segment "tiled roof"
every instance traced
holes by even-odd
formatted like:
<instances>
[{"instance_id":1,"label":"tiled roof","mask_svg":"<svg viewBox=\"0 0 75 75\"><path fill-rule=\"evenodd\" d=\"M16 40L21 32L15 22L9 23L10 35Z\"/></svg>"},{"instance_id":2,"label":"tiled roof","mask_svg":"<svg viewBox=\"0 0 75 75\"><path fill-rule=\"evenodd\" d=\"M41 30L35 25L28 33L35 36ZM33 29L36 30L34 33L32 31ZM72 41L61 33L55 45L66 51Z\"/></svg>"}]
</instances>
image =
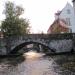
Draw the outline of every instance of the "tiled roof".
<instances>
[{"instance_id":1,"label":"tiled roof","mask_svg":"<svg viewBox=\"0 0 75 75\"><path fill-rule=\"evenodd\" d=\"M60 26L65 28L69 28L69 27L64 19L58 19L56 20L55 20L51 26L49 28L47 32L50 31L51 28L54 24L58 25L59 23ZM57 24L56 24L56 23L57 23Z\"/></svg>"},{"instance_id":2,"label":"tiled roof","mask_svg":"<svg viewBox=\"0 0 75 75\"><path fill-rule=\"evenodd\" d=\"M69 26L67 25L65 20L61 19L62 20L59 20L60 25L65 28L69 28Z\"/></svg>"}]
</instances>

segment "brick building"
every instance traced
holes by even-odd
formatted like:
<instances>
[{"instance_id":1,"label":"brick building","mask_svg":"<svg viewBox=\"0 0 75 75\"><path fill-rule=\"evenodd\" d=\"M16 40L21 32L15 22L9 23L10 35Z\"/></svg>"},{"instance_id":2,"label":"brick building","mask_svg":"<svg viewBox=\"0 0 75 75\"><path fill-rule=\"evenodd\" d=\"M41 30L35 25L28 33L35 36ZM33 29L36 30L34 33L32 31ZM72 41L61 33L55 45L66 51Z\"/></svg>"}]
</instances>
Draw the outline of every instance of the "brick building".
<instances>
[{"instance_id":1,"label":"brick building","mask_svg":"<svg viewBox=\"0 0 75 75\"><path fill-rule=\"evenodd\" d=\"M66 20L60 19L56 19L58 20L55 20L51 26L49 28L47 32L49 34L62 33L68 33L69 32L69 28L65 21Z\"/></svg>"}]
</instances>

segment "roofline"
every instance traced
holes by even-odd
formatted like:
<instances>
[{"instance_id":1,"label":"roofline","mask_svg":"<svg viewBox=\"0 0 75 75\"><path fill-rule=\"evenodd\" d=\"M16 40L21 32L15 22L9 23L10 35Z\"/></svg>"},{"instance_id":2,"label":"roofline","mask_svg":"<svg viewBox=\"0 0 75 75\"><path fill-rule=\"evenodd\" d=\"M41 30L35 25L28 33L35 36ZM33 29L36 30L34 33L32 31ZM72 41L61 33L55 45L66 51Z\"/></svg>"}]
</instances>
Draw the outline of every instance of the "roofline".
<instances>
[{"instance_id":1,"label":"roofline","mask_svg":"<svg viewBox=\"0 0 75 75\"><path fill-rule=\"evenodd\" d=\"M65 8L67 5L68 4L73 8L71 4L68 2L67 2L63 9L61 10L61 14L62 12ZM75 1L75 0L74 0L74 1Z\"/></svg>"},{"instance_id":2,"label":"roofline","mask_svg":"<svg viewBox=\"0 0 75 75\"><path fill-rule=\"evenodd\" d=\"M72 8L73 8L71 4L68 2L66 4L62 9L62 11L61 9L59 14L60 15L68 3ZM75 0L72 0L74 1L75 1ZM56 16L56 13L55 14Z\"/></svg>"},{"instance_id":3,"label":"roofline","mask_svg":"<svg viewBox=\"0 0 75 75\"><path fill-rule=\"evenodd\" d=\"M59 19L55 20L54 21L50 26L47 31L48 33L49 30L54 24L55 23L59 21L59 22L65 19L61 19L57 18ZM63 27L66 28L70 28L68 27ZM65 24L64 21L63 23ZM66 25L67 25L67 24L66 23Z\"/></svg>"}]
</instances>

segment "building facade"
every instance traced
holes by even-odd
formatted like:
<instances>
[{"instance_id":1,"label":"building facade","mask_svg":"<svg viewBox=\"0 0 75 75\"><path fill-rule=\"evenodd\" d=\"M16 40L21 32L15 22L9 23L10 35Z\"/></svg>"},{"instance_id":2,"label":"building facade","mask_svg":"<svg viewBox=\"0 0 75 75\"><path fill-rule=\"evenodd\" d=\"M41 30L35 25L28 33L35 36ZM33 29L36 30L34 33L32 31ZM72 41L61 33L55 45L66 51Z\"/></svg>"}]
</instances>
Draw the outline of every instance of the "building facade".
<instances>
[{"instance_id":1,"label":"building facade","mask_svg":"<svg viewBox=\"0 0 75 75\"><path fill-rule=\"evenodd\" d=\"M69 27L70 28L69 32L75 32L75 18L74 9L70 3L67 3L65 7L60 11L59 10L56 14L55 12L55 19L60 18L60 19L64 19Z\"/></svg>"},{"instance_id":2,"label":"building facade","mask_svg":"<svg viewBox=\"0 0 75 75\"><path fill-rule=\"evenodd\" d=\"M74 14L74 9L70 3L67 3L66 6L61 11L57 11L57 13L55 13L55 22L57 19L63 19L66 22L66 24L68 26L69 32L71 33L72 32L74 33L75 32L75 14ZM75 0L73 1L73 4L75 6ZM49 33L49 31L50 29L49 28L47 32ZM52 25L51 26L52 26ZM50 27L49 27L50 28Z\"/></svg>"}]
</instances>

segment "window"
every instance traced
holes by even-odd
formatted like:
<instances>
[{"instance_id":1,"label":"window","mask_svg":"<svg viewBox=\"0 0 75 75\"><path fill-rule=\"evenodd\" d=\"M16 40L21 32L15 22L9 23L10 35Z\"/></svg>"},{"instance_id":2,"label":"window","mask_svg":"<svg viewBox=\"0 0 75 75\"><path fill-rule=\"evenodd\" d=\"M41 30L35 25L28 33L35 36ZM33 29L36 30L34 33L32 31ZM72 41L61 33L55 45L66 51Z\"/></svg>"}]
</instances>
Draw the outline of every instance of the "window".
<instances>
[{"instance_id":1,"label":"window","mask_svg":"<svg viewBox=\"0 0 75 75\"><path fill-rule=\"evenodd\" d=\"M67 14L70 14L71 13L70 9L67 9Z\"/></svg>"},{"instance_id":2,"label":"window","mask_svg":"<svg viewBox=\"0 0 75 75\"><path fill-rule=\"evenodd\" d=\"M66 18L66 23L70 26L71 25L70 20L70 18Z\"/></svg>"}]
</instances>

